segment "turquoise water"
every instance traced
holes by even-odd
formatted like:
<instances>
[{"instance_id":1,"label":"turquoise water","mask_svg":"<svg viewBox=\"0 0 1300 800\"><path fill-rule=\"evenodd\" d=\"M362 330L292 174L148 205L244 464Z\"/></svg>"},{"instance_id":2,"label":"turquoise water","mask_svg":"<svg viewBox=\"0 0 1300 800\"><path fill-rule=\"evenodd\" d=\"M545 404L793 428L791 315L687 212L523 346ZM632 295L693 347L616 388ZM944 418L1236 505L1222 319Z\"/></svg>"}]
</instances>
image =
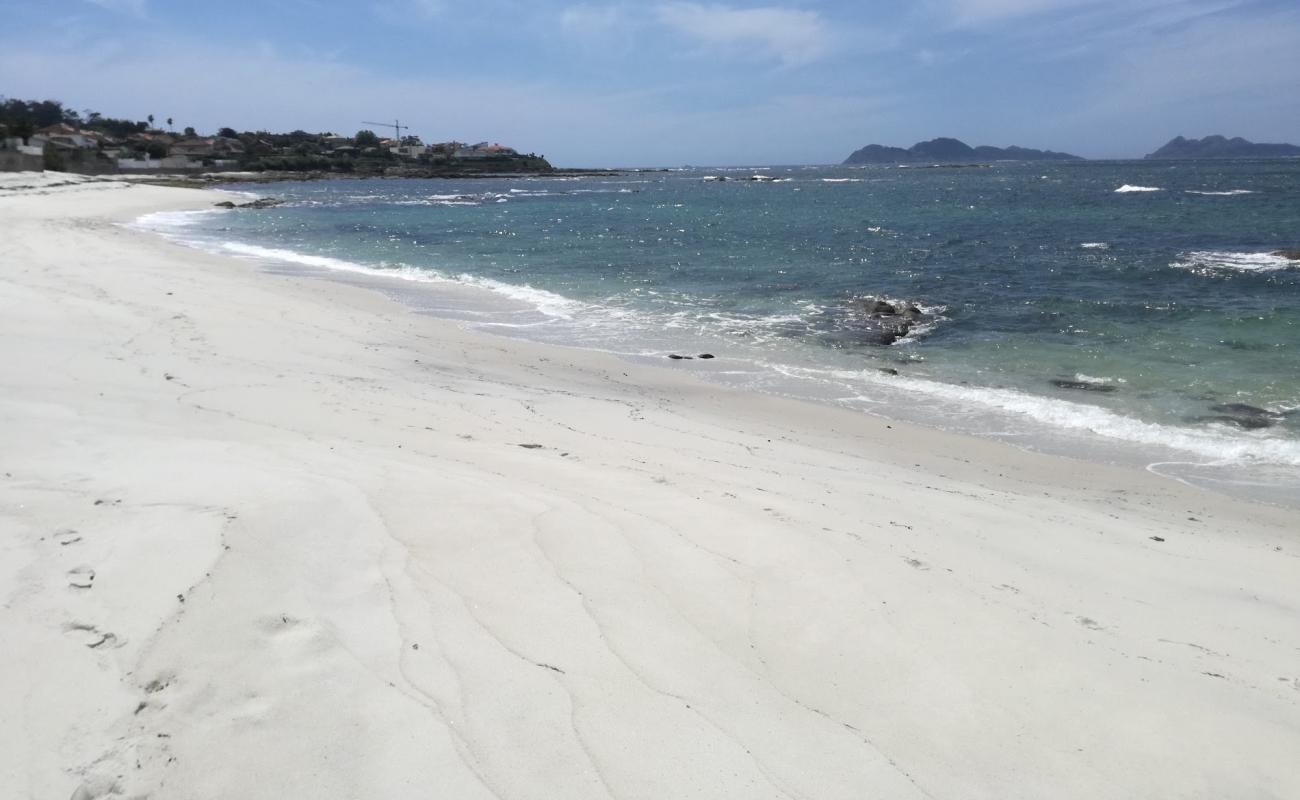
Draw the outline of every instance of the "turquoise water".
<instances>
[{"instance_id":1,"label":"turquoise water","mask_svg":"<svg viewBox=\"0 0 1300 800\"><path fill-rule=\"evenodd\" d=\"M389 288L417 307L506 334L651 358L740 387L819 399L867 411L1113 460L1169 462L1158 470L1201 481L1293 488L1300 484L1300 347L1300 264L1270 253L1300 246L1300 159L1251 162L1105 162L995 165L990 168L771 168L640 173L608 178L447 181L348 180L232 187L288 200L281 208L154 217L150 224L199 246L261 260L282 269L401 278ZM899 318L871 316L865 297L917 308L905 334L888 344ZM711 361L667 362L672 353L714 353Z\"/></svg>"}]
</instances>

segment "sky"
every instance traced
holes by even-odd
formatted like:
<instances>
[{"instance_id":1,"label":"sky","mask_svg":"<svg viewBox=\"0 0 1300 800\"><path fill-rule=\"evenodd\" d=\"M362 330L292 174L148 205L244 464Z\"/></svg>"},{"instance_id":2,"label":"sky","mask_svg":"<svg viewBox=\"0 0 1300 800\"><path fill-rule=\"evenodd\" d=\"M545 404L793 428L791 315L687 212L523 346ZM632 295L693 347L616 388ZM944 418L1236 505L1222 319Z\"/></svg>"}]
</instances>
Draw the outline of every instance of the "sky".
<instances>
[{"instance_id":1,"label":"sky","mask_svg":"<svg viewBox=\"0 0 1300 800\"><path fill-rule=\"evenodd\" d=\"M868 143L902 146L943 135L978 144L1057 149L1092 158L1141 157L1176 135L1198 137L1216 133L1259 141L1300 141L1300 3L1295 0L766 0L721 2L584 0L219 0L0 0L0 96L53 100L118 117L172 119L181 127L357 132L366 120L400 120L426 141L494 141L544 155L559 167L832 164Z\"/></svg>"}]
</instances>

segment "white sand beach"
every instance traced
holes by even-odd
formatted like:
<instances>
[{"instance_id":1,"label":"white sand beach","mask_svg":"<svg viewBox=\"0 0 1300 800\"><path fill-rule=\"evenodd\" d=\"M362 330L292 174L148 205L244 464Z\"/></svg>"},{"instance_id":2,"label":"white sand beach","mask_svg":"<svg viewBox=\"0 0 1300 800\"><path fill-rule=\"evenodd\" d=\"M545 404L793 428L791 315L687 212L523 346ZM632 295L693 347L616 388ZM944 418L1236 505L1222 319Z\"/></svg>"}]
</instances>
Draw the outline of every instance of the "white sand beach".
<instances>
[{"instance_id":1,"label":"white sand beach","mask_svg":"<svg viewBox=\"0 0 1300 800\"><path fill-rule=\"evenodd\" d=\"M811 798L1300 798L1300 513L1207 493L1140 471L1049 456L808 403L725 390L691 377L701 363L645 367L603 354L491 337L415 313L368 288L261 271L255 264L196 252L117 224L154 210L211 207L215 192L27 176L0 188L0 798L503 798Z\"/></svg>"}]
</instances>

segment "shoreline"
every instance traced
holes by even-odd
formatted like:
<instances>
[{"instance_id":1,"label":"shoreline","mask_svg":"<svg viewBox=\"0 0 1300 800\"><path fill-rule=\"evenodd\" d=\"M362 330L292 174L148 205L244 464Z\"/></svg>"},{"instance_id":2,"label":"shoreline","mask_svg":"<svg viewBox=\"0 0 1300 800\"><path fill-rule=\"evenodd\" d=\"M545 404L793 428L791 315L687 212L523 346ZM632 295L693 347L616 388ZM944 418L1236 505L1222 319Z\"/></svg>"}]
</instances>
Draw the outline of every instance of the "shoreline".
<instances>
[{"instance_id":1,"label":"shoreline","mask_svg":"<svg viewBox=\"0 0 1300 800\"><path fill-rule=\"evenodd\" d=\"M1087 402L1086 391L1052 392L1023 385L969 383L914 370L890 370L882 360L858 368L790 350L769 354L737 347L697 377L714 385L743 392L753 391L821 403L951 433L997 441L1026 450L1139 469L1216 494L1300 509L1300 441L1285 435L1195 425L1135 414L1131 409ZM164 223L141 226L203 252L240 258L275 272L305 275L375 289L417 311L511 339L572 346L639 362L662 360L671 352L724 352L732 342L718 329L673 341L655 335L656 320L644 315L636 323L610 317L598 303L488 278L460 275L431 267L402 267L398 275L362 262L256 244L257 240L199 230L195 237ZM584 330L612 324L634 332L620 340L582 335ZM686 360L662 366L695 371ZM1073 373L1071 380L1110 381ZM476 306L470 296L477 291L486 299ZM546 323L539 326L521 318L531 315ZM515 302L528 309L505 308Z\"/></svg>"},{"instance_id":2,"label":"shoreline","mask_svg":"<svg viewBox=\"0 0 1300 800\"><path fill-rule=\"evenodd\" d=\"M0 198L5 295L4 498L0 617L13 645L1 660L0 742L0 794L22 796L182 793L189 797L396 796L430 785L456 796L981 797L1243 795L1287 797L1300 791L1287 756L1300 745L1300 674L1293 674L1300 600L1300 513L1199 492L1132 469L1093 464L785 398L745 394L604 354L491 336L409 311L370 288L268 273L116 225L150 211L211 206L211 192L104 184Z\"/></svg>"}]
</instances>

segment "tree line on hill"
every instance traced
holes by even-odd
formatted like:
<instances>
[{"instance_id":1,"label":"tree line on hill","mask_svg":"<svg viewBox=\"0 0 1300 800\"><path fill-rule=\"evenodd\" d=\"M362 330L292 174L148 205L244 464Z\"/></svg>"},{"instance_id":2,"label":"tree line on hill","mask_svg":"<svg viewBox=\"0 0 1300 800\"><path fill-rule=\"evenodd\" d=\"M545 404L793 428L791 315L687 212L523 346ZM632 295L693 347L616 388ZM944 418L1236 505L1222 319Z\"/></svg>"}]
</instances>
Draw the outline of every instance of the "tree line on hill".
<instances>
[{"instance_id":1,"label":"tree line on hill","mask_svg":"<svg viewBox=\"0 0 1300 800\"><path fill-rule=\"evenodd\" d=\"M35 136L46 146L45 168L63 169L65 163L77 171L112 171L125 162L169 159L174 163L164 167L191 168L222 166L255 171L306 171L381 174L424 170L439 171L551 171L543 156L519 154L509 148L494 146L490 152L471 152L472 160L457 158L459 143L426 146L414 135L395 140L381 138L371 130L362 130L350 137L329 133L244 131L222 126L214 136L201 136L192 126L175 133L173 118L165 118L166 131L158 127L152 113L142 121L113 118L92 110L77 111L56 100L25 100L0 96L0 148L6 139L27 145Z\"/></svg>"}]
</instances>

